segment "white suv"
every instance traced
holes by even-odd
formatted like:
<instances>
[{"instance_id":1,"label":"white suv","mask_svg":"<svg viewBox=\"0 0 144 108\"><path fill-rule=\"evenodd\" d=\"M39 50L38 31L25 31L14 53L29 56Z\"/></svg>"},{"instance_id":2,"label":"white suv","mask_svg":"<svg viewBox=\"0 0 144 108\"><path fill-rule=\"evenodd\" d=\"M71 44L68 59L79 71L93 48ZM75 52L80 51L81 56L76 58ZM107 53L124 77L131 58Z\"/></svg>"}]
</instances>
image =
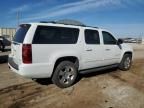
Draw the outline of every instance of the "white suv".
<instances>
[{"instance_id":1,"label":"white suv","mask_svg":"<svg viewBox=\"0 0 144 108\"><path fill-rule=\"evenodd\" d=\"M95 27L90 27L82 25L76 25L52 22L42 22L38 23L21 24L17 30L11 46L11 53L9 56L8 66L15 72L23 76L28 77L33 79L44 78L51 78L54 84L62 88L68 87L72 85L75 81L79 73L83 73L94 72L99 70L111 68L118 67L122 70L128 70L130 67L132 62L133 50L130 46L122 43L122 40L119 39L117 40L113 37L111 33L106 30Z\"/></svg>"}]
</instances>

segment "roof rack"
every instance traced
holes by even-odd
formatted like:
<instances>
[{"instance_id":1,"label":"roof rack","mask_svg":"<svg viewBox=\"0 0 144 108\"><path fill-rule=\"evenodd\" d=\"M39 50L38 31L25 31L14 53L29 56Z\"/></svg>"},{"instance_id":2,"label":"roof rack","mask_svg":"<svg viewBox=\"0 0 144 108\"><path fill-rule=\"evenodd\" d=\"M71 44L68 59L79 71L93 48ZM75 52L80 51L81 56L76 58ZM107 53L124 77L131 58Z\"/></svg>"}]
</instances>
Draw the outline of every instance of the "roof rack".
<instances>
[{"instance_id":1,"label":"roof rack","mask_svg":"<svg viewBox=\"0 0 144 108\"><path fill-rule=\"evenodd\" d=\"M85 27L97 28L99 27L90 26L87 26Z\"/></svg>"},{"instance_id":2,"label":"roof rack","mask_svg":"<svg viewBox=\"0 0 144 108\"><path fill-rule=\"evenodd\" d=\"M57 23L54 21L40 21L40 23Z\"/></svg>"},{"instance_id":3,"label":"roof rack","mask_svg":"<svg viewBox=\"0 0 144 108\"><path fill-rule=\"evenodd\" d=\"M55 22L62 24L69 25L82 26L86 26L86 25L79 21L67 19L63 19L65 20L59 20Z\"/></svg>"},{"instance_id":4,"label":"roof rack","mask_svg":"<svg viewBox=\"0 0 144 108\"><path fill-rule=\"evenodd\" d=\"M97 28L99 27L87 26L84 24L80 22L75 20L65 19L64 20L52 21L40 21L40 23L48 23L59 24L70 25L77 26L88 27Z\"/></svg>"},{"instance_id":5,"label":"roof rack","mask_svg":"<svg viewBox=\"0 0 144 108\"><path fill-rule=\"evenodd\" d=\"M78 21L74 20L65 19L65 20L51 21L40 21L40 23L48 23L61 24L68 25L81 26L86 26L86 25Z\"/></svg>"}]
</instances>

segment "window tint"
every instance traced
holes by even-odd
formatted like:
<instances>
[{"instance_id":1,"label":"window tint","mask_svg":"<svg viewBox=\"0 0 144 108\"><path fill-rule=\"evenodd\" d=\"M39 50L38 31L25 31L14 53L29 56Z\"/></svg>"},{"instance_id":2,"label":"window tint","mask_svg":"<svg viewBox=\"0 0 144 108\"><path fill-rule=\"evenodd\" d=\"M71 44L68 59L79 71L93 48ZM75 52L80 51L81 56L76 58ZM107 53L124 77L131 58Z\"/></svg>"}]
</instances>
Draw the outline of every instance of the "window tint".
<instances>
[{"instance_id":1,"label":"window tint","mask_svg":"<svg viewBox=\"0 0 144 108\"><path fill-rule=\"evenodd\" d=\"M88 44L100 44L100 40L98 31L94 30L87 30L89 29L85 30L85 42Z\"/></svg>"},{"instance_id":2,"label":"window tint","mask_svg":"<svg viewBox=\"0 0 144 108\"><path fill-rule=\"evenodd\" d=\"M101 33L103 34L103 38L104 44L116 44L117 43L116 39L109 33L104 31Z\"/></svg>"},{"instance_id":3,"label":"window tint","mask_svg":"<svg viewBox=\"0 0 144 108\"><path fill-rule=\"evenodd\" d=\"M71 28L58 27L38 26L34 37L33 42L35 44L73 44L77 42L78 37L79 33L79 29Z\"/></svg>"},{"instance_id":4,"label":"window tint","mask_svg":"<svg viewBox=\"0 0 144 108\"><path fill-rule=\"evenodd\" d=\"M22 24L24 25L20 25L19 28L18 28L16 33L13 39L13 41L21 43L23 43L23 41L28 30L29 30L30 26L29 24Z\"/></svg>"}]
</instances>

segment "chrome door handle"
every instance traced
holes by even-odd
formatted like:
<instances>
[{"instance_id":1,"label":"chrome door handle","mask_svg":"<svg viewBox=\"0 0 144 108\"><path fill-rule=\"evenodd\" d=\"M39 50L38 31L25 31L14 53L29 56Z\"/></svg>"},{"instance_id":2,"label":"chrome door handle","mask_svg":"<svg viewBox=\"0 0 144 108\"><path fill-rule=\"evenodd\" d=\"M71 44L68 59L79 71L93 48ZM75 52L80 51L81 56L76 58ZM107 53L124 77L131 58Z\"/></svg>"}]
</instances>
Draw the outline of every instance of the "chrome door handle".
<instances>
[{"instance_id":1,"label":"chrome door handle","mask_svg":"<svg viewBox=\"0 0 144 108\"><path fill-rule=\"evenodd\" d=\"M85 51L92 51L92 49L88 49Z\"/></svg>"}]
</instances>

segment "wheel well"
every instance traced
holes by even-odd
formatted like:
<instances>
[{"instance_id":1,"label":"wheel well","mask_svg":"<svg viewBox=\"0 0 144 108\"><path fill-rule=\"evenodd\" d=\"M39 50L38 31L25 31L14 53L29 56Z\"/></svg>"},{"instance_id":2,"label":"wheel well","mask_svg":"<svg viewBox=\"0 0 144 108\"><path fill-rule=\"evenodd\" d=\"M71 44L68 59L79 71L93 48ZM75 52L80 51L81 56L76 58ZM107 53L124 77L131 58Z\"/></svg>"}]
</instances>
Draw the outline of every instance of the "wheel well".
<instances>
[{"instance_id":1,"label":"wheel well","mask_svg":"<svg viewBox=\"0 0 144 108\"><path fill-rule=\"evenodd\" d=\"M125 52L124 55L127 54L131 55L132 58L132 52Z\"/></svg>"},{"instance_id":2,"label":"wheel well","mask_svg":"<svg viewBox=\"0 0 144 108\"><path fill-rule=\"evenodd\" d=\"M62 57L56 60L54 67L54 71L55 69L59 63L61 63L63 61L69 61L73 63L74 63L77 68L79 67L79 61L77 57L72 56L68 56L66 57Z\"/></svg>"}]
</instances>

